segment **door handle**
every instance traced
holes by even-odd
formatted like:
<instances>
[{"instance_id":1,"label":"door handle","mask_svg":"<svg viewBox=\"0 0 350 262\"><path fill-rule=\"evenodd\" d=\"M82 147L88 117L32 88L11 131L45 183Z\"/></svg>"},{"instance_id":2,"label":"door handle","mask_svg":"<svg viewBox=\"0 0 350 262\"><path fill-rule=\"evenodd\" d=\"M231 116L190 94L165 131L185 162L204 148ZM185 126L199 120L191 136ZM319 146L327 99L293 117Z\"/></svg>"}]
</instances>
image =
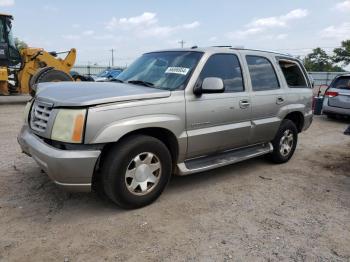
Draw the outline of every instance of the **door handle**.
<instances>
[{"instance_id":1,"label":"door handle","mask_svg":"<svg viewBox=\"0 0 350 262\"><path fill-rule=\"evenodd\" d=\"M283 104L285 101L283 97L278 97L276 101L277 104Z\"/></svg>"},{"instance_id":2,"label":"door handle","mask_svg":"<svg viewBox=\"0 0 350 262\"><path fill-rule=\"evenodd\" d=\"M240 100L239 104L240 108L244 109L245 108L249 107L250 105L250 104L249 100Z\"/></svg>"}]
</instances>

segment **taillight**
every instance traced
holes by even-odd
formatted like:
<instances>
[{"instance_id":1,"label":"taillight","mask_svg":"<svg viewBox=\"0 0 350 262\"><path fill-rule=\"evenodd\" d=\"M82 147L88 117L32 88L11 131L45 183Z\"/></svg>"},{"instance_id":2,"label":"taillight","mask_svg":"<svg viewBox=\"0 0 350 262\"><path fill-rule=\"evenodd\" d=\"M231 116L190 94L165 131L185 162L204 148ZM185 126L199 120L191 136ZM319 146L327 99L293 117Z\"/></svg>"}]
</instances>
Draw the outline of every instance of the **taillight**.
<instances>
[{"instance_id":1,"label":"taillight","mask_svg":"<svg viewBox=\"0 0 350 262\"><path fill-rule=\"evenodd\" d=\"M325 96L330 97L334 97L338 96L338 92L332 91L327 91L325 94Z\"/></svg>"}]
</instances>

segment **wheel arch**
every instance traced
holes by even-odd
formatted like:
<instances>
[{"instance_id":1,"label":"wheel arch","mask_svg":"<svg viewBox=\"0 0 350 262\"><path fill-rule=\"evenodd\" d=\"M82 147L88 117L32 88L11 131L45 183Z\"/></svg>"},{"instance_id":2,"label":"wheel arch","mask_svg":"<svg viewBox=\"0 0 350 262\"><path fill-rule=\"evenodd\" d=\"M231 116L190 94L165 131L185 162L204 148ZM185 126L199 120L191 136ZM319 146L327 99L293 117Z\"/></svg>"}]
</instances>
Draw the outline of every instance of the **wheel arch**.
<instances>
[{"instance_id":1,"label":"wheel arch","mask_svg":"<svg viewBox=\"0 0 350 262\"><path fill-rule=\"evenodd\" d=\"M175 171L176 165L179 155L179 144L177 139L174 133L169 130L165 128L157 127L148 127L146 128L141 128L127 133L120 137L117 141L105 144L102 150L100 157L99 162L96 167L97 170L100 169L102 163L105 156L107 155L111 148L118 144L122 141L132 136L145 135L153 137L163 142L168 149L171 155L172 159L173 172Z\"/></svg>"},{"instance_id":2,"label":"wheel arch","mask_svg":"<svg viewBox=\"0 0 350 262\"><path fill-rule=\"evenodd\" d=\"M304 121L305 121L303 113L299 111L294 111L289 113L283 118L286 119L287 119L293 122L296 126L299 133L303 130L304 125Z\"/></svg>"}]
</instances>

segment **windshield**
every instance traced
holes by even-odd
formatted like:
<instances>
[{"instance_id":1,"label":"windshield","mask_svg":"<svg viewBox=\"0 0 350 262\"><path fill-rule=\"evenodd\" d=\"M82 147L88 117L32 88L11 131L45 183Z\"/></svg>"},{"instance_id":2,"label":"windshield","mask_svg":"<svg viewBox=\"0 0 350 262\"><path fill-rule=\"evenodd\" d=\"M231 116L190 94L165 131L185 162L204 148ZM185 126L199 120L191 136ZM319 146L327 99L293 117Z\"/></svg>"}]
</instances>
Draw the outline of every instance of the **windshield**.
<instances>
[{"instance_id":1,"label":"windshield","mask_svg":"<svg viewBox=\"0 0 350 262\"><path fill-rule=\"evenodd\" d=\"M200 52L186 51L166 51L164 52L157 52L145 54L138 59L129 67L122 72L122 73L116 78L125 82L143 82L148 83L153 87L163 89L172 90L181 89L195 68L202 55Z\"/></svg>"},{"instance_id":2,"label":"windshield","mask_svg":"<svg viewBox=\"0 0 350 262\"><path fill-rule=\"evenodd\" d=\"M110 76L114 78L115 78L123 71L119 70L114 70L110 72Z\"/></svg>"},{"instance_id":3,"label":"windshield","mask_svg":"<svg viewBox=\"0 0 350 262\"><path fill-rule=\"evenodd\" d=\"M105 70L103 71L98 74L97 73L97 77L107 77L109 74L110 70Z\"/></svg>"},{"instance_id":4,"label":"windshield","mask_svg":"<svg viewBox=\"0 0 350 262\"><path fill-rule=\"evenodd\" d=\"M4 43L6 42L5 35L5 25L3 21L5 20L0 19L0 43Z\"/></svg>"},{"instance_id":5,"label":"windshield","mask_svg":"<svg viewBox=\"0 0 350 262\"><path fill-rule=\"evenodd\" d=\"M343 89L349 89L350 91L350 77L338 77L340 78L336 79L332 85L332 88Z\"/></svg>"},{"instance_id":6,"label":"windshield","mask_svg":"<svg viewBox=\"0 0 350 262\"><path fill-rule=\"evenodd\" d=\"M119 69L115 70L114 70L109 69L105 70L101 72L98 75L97 73L97 77L106 77L104 78L112 77L114 78L118 76L122 71L123 70L117 70Z\"/></svg>"},{"instance_id":7,"label":"windshield","mask_svg":"<svg viewBox=\"0 0 350 262\"><path fill-rule=\"evenodd\" d=\"M8 36L9 46L10 46L16 49L15 41L14 40L12 28L11 23L8 23L7 26Z\"/></svg>"},{"instance_id":8,"label":"windshield","mask_svg":"<svg viewBox=\"0 0 350 262\"><path fill-rule=\"evenodd\" d=\"M6 32L8 40L8 48L10 61L10 65L16 65L20 63L21 61L20 53L19 52L16 46L13 35L11 19L9 18L5 20L6 22Z\"/></svg>"}]
</instances>

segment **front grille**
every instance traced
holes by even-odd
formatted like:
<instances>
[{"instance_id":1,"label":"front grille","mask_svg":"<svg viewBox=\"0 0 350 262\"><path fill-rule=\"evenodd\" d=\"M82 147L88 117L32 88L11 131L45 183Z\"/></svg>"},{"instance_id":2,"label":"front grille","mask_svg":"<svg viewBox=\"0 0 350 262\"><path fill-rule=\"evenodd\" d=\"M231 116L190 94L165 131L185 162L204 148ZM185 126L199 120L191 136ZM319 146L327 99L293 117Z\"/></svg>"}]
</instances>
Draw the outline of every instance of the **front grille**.
<instances>
[{"instance_id":1,"label":"front grille","mask_svg":"<svg viewBox=\"0 0 350 262\"><path fill-rule=\"evenodd\" d=\"M51 104L39 102L35 101L32 110L30 122L31 124L31 128L36 131L41 133L46 132L47 127L50 117L52 110L52 106Z\"/></svg>"}]
</instances>

